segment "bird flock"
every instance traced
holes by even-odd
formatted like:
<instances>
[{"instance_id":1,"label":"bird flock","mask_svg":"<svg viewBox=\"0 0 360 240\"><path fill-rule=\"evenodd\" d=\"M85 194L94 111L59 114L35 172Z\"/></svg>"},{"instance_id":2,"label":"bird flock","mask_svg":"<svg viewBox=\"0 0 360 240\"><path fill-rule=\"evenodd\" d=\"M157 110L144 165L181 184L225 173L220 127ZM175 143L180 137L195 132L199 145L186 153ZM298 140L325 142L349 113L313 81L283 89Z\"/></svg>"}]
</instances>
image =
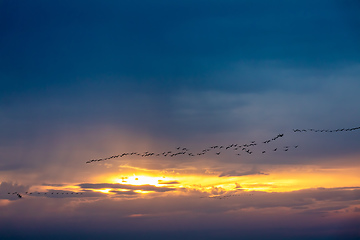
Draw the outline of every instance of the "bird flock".
<instances>
[{"instance_id":1,"label":"bird flock","mask_svg":"<svg viewBox=\"0 0 360 240\"><path fill-rule=\"evenodd\" d=\"M184 156L188 156L192 157L206 155L204 154L214 153L215 155L219 155L228 150L234 150L238 156L242 156L241 150L245 154L252 154L253 152L252 147L259 145L256 141L250 141L249 143L241 144L234 143L227 145L216 145L210 146L198 152L191 152L188 148L184 147L178 147L174 150L166 151L158 153L152 152L147 151L142 153L136 152L132 152L119 154L104 158L94 159L86 161L86 163L98 162L118 158L122 158L128 156L152 157L169 157ZM261 142L261 144L267 144L280 138L284 136L284 134L279 134L274 137L270 139ZM287 151L292 147L286 146L281 150ZM277 152L278 147L272 150ZM299 146L294 146L295 149ZM267 151L262 151L263 154Z\"/></svg>"},{"instance_id":2,"label":"bird flock","mask_svg":"<svg viewBox=\"0 0 360 240\"><path fill-rule=\"evenodd\" d=\"M359 130L360 128L360 127L357 127L353 128L349 128L333 129L334 130L326 129L293 129L293 132L330 132L328 133L334 132L338 132Z\"/></svg>"},{"instance_id":3,"label":"bird flock","mask_svg":"<svg viewBox=\"0 0 360 240\"><path fill-rule=\"evenodd\" d=\"M221 200L223 199L227 199L231 197L237 197L252 196L255 194L253 193L243 193L241 194L237 194L223 195L213 196L209 196L206 198L217 199ZM203 196L202 198L204 198Z\"/></svg>"},{"instance_id":4,"label":"bird flock","mask_svg":"<svg viewBox=\"0 0 360 240\"><path fill-rule=\"evenodd\" d=\"M52 193L48 192L27 192L23 193L15 192L8 192L8 195L13 194L11 195L15 195L16 194L18 198L22 198L24 194L25 195L81 195L84 193L78 192L50 192Z\"/></svg>"},{"instance_id":5,"label":"bird flock","mask_svg":"<svg viewBox=\"0 0 360 240\"><path fill-rule=\"evenodd\" d=\"M86 163L90 163L97 162L106 161L111 159L120 158L131 156L150 157L166 157L187 156L191 157L200 156L211 153L211 152L217 155L221 155L224 151L229 150L235 150L235 154L239 156L243 154L252 154L253 152L252 146L253 147L261 144L254 141L244 144L240 144L234 143L227 145L216 145L205 148L201 151L197 152L193 152L188 149L190 148L182 147L178 147L174 150L167 151L161 152L151 152L147 151L143 152L126 152L116 155L110 156L110 157L94 159L86 161ZM294 133L303 132L347 132L356 130L360 130L360 127L351 128L332 129L293 129ZM286 152L293 148L298 148L298 144L294 146L287 146L274 148L270 151L274 152L278 151L282 151ZM267 144L276 140L283 137L285 135L282 133L270 139L260 142L262 144ZM266 149L261 151L262 155L263 154L267 153Z\"/></svg>"},{"instance_id":6,"label":"bird flock","mask_svg":"<svg viewBox=\"0 0 360 240\"><path fill-rule=\"evenodd\" d=\"M280 138L284 137L283 132L270 139L265 140L260 142L253 141L243 144L233 143L226 145L215 145L205 148L200 151L196 152L190 151L190 149L185 147L178 147L174 150L167 151L161 152L152 152L146 151L141 153L139 152L126 152L108 157L104 158L94 159L86 161L88 163L99 162L117 158L121 158L129 156L152 157L166 157L187 156L191 157L200 156L212 153L216 155L220 155L227 151L233 150L237 156L241 156L242 154L249 155L253 154L253 147L258 146L265 144L268 144ZM27 192L23 193L15 192L8 192L8 195L16 195L20 200L24 195L35 196L44 195L42 196L67 195L82 195L82 192ZM354 128L326 129L293 129L293 133L314 132L321 133L344 132L348 132L358 130L360 129L360 127L356 127ZM295 149L300 146L297 145L293 146L273 147L270 151L274 152L278 151L282 151L286 152L291 149ZM226 199L230 197L241 196L252 196L254 193L246 194L235 194L219 196L212 196L208 198L222 199ZM264 154L267 152L263 149L260 153Z\"/></svg>"}]
</instances>

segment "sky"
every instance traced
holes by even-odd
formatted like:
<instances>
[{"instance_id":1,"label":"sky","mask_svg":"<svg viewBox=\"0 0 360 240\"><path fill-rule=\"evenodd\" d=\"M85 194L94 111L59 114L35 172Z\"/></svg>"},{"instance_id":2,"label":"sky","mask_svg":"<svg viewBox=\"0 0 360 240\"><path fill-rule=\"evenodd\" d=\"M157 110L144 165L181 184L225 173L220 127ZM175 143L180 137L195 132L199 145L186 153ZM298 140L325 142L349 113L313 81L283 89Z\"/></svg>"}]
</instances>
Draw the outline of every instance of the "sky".
<instances>
[{"instance_id":1,"label":"sky","mask_svg":"<svg viewBox=\"0 0 360 240\"><path fill-rule=\"evenodd\" d=\"M359 109L360 95L360 1L317 0L313 1L183 0L86 1L0 0L0 239L111 239L117 238L148 239L265 239L354 240L360 238L360 113Z\"/></svg>"}]
</instances>

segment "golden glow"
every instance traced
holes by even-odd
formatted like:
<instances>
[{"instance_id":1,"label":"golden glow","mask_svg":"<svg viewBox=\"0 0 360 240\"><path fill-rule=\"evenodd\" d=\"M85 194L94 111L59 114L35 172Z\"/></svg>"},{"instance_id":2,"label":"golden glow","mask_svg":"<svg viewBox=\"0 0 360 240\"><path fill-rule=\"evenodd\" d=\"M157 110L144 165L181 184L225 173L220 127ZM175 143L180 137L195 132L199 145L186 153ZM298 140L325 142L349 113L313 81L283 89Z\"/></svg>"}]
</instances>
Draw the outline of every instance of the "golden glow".
<instances>
[{"instance_id":1,"label":"golden glow","mask_svg":"<svg viewBox=\"0 0 360 240\"><path fill-rule=\"evenodd\" d=\"M153 192L151 191L138 190L134 190L134 192L139 193L145 194Z\"/></svg>"},{"instance_id":2,"label":"golden glow","mask_svg":"<svg viewBox=\"0 0 360 240\"><path fill-rule=\"evenodd\" d=\"M119 178L115 178L111 181L113 182L122 184L137 185L151 185L159 187L161 186L165 186L167 184L161 184L166 182L173 181L169 178L165 177L161 177L145 176L144 175L138 176L134 174L133 176L127 176Z\"/></svg>"},{"instance_id":3,"label":"golden glow","mask_svg":"<svg viewBox=\"0 0 360 240\"><path fill-rule=\"evenodd\" d=\"M105 189L96 189L92 190L95 192L99 192L107 194L115 194L113 193L109 192L113 190L114 189L108 188Z\"/></svg>"},{"instance_id":4,"label":"golden glow","mask_svg":"<svg viewBox=\"0 0 360 240\"><path fill-rule=\"evenodd\" d=\"M241 176L219 177L220 172L212 171L206 171L187 173L180 173L175 171L166 173L152 170L151 171L128 172L121 176L117 175L107 176L98 176L96 181L99 182L139 186L144 185L149 185L160 188L163 187L176 189L174 191L158 192L158 194L186 194L190 191L184 191L184 189L206 193L212 195L226 194L228 192L247 192L252 191L275 192L287 192L305 189L322 187L327 188L344 187L359 186L360 182L359 167L339 169L325 169L315 166L290 166L286 167L279 167L275 169L267 169L263 166L262 171L268 173L268 175L251 175ZM114 189L95 190L97 191L109 194L111 190L121 191L121 187ZM134 192L141 193L155 192L139 188Z\"/></svg>"}]
</instances>

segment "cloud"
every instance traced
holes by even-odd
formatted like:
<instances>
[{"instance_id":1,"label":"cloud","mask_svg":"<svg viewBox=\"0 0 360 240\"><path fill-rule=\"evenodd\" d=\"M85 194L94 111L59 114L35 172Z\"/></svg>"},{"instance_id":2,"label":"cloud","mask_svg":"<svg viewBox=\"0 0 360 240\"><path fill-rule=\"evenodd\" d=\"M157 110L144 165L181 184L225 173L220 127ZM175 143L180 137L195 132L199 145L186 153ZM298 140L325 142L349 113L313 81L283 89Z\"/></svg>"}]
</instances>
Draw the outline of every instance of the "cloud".
<instances>
[{"instance_id":1,"label":"cloud","mask_svg":"<svg viewBox=\"0 0 360 240\"><path fill-rule=\"evenodd\" d=\"M158 184L170 184L168 185L173 184L180 184L180 182L176 181L168 181L158 180Z\"/></svg>"},{"instance_id":2,"label":"cloud","mask_svg":"<svg viewBox=\"0 0 360 240\"><path fill-rule=\"evenodd\" d=\"M174 188L162 187L158 187L150 185L132 185L122 184L102 183L97 184L89 183L81 183L83 184L79 184L78 186L84 189L101 189L106 188L121 189L125 189L138 190L147 191L164 192L177 190Z\"/></svg>"},{"instance_id":3,"label":"cloud","mask_svg":"<svg viewBox=\"0 0 360 240\"><path fill-rule=\"evenodd\" d=\"M57 187L65 186L65 184L53 184L43 183L42 186L46 186Z\"/></svg>"},{"instance_id":4,"label":"cloud","mask_svg":"<svg viewBox=\"0 0 360 240\"><path fill-rule=\"evenodd\" d=\"M252 168L254 169L248 171L242 172L240 172L236 170L232 170L224 172L219 175L219 177L223 177L238 176L256 175L269 175L269 174L261 172L261 171L256 170L256 168Z\"/></svg>"},{"instance_id":5,"label":"cloud","mask_svg":"<svg viewBox=\"0 0 360 240\"><path fill-rule=\"evenodd\" d=\"M243 189L243 188L240 184L236 183L235 184L235 189Z\"/></svg>"},{"instance_id":6,"label":"cloud","mask_svg":"<svg viewBox=\"0 0 360 240\"><path fill-rule=\"evenodd\" d=\"M136 192L135 192L131 190L132 191L114 191L114 190L109 192L114 193L118 195L126 195L124 196L136 195L141 194Z\"/></svg>"},{"instance_id":7,"label":"cloud","mask_svg":"<svg viewBox=\"0 0 360 240\"><path fill-rule=\"evenodd\" d=\"M348 208L350 206L346 205L342 205L340 206L331 206L327 207L315 208L303 211L302 213L305 214L325 214L330 212L339 210Z\"/></svg>"},{"instance_id":8,"label":"cloud","mask_svg":"<svg viewBox=\"0 0 360 240\"><path fill-rule=\"evenodd\" d=\"M360 187L355 186L353 187L343 187L327 188L323 188L325 187L316 188L319 190L330 190L328 189L335 190L347 190L360 189Z\"/></svg>"},{"instance_id":9,"label":"cloud","mask_svg":"<svg viewBox=\"0 0 360 240\"><path fill-rule=\"evenodd\" d=\"M178 232L179 228L189 230L200 227L203 234L195 237L202 236L206 233L211 232L247 231L251 232L256 231L260 228L265 232L272 228L276 232L286 229L296 230L303 234L309 230L314 234L314 229L321 225L328 226L341 226L343 219L354 221L359 219L351 219L351 215L342 215L341 219L335 217L321 219L322 215L333 214L347 207L357 206L358 201L349 200L345 197L340 197L344 201L339 202L334 196L345 196L352 195L359 198L359 190L319 189L306 189L308 190L280 193L267 193L254 191L252 195L246 194L221 199L209 198L200 198L198 194L174 195L163 197L152 195L148 197L133 198L133 193L119 197L111 197L95 199L69 199L25 198L21 201L13 201L5 206L0 206L2 217L0 221L5 230L24 229L28 226L35 231L39 225L46 226L53 231L58 229L69 230L76 228L77 234L92 231L95 227L100 233L115 231L119 233L131 230L138 231L169 231ZM303 213L304 210L313 210L313 213ZM130 219L129 216L139 216L135 219ZM71 217L72 221L66 221ZM219 236L215 239L223 239Z\"/></svg>"}]
</instances>

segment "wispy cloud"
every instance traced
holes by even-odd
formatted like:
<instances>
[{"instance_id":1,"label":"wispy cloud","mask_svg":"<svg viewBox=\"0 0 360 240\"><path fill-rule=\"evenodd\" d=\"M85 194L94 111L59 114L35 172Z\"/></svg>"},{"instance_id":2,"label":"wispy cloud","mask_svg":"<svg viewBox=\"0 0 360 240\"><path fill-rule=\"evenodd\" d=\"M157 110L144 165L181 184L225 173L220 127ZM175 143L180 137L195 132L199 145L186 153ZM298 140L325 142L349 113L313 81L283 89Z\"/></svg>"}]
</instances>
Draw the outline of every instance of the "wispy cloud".
<instances>
[{"instance_id":1,"label":"wispy cloud","mask_svg":"<svg viewBox=\"0 0 360 240\"><path fill-rule=\"evenodd\" d=\"M164 192L177 190L175 188L163 187L158 187L151 185L134 185L122 184L102 183L95 184L93 183L81 183L83 184L79 184L78 186L84 189L102 189L106 188L117 189L125 189L138 190L147 191Z\"/></svg>"}]
</instances>

